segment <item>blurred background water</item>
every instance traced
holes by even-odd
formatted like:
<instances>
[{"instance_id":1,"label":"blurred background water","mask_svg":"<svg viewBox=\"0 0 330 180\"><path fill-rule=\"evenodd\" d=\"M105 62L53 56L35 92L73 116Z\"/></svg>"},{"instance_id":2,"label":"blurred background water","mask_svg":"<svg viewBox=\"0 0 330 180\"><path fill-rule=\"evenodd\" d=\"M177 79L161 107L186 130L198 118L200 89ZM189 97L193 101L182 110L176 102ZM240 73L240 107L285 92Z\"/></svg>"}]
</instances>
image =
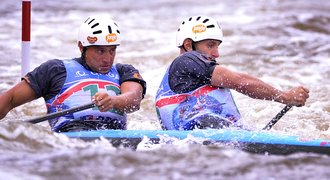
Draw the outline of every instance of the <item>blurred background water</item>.
<instances>
[{"instance_id":1,"label":"blurred background water","mask_svg":"<svg viewBox=\"0 0 330 180\"><path fill-rule=\"evenodd\" d=\"M330 140L330 103L329 99L330 85L330 1L314 0L299 0L295 1L273 0L238 1L222 0L197 1L181 0L174 1L168 0L153 1L149 0L121 0L107 1L103 0L83 1L74 0L40 1L32 0L31 33L31 70L45 61L55 58L65 59L80 56L76 41L79 25L88 15L101 14L109 14L118 22L123 36L122 44L118 49L116 62L132 64L139 69L147 84L147 94L142 103L141 110L129 115L128 129L160 129L154 107L154 99L158 86L167 67L179 53L175 45L175 33L182 20L193 15L208 15L218 20L224 32L225 40L221 45L219 63L233 70L247 73L260 78L278 88L285 89L302 84L310 89L310 97L304 107L293 108L270 130L274 133L296 135L308 138L320 138ZM46 109L42 98L12 110L0 123L0 179L221 179L329 179L329 157L324 155L300 153L287 156L260 155L252 154L221 146L206 146L179 141L172 145L153 145L141 143L136 150L115 148L104 139L87 142L52 133L47 123L33 125L21 122L27 119L45 114ZM0 92L4 92L20 81L21 45L21 0L2 0L0 10L0 21L2 26L0 32ZM233 93L243 118L243 124L248 128L257 130L261 129L285 106L275 102L255 100L235 92Z\"/></svg>"}]
</instances>

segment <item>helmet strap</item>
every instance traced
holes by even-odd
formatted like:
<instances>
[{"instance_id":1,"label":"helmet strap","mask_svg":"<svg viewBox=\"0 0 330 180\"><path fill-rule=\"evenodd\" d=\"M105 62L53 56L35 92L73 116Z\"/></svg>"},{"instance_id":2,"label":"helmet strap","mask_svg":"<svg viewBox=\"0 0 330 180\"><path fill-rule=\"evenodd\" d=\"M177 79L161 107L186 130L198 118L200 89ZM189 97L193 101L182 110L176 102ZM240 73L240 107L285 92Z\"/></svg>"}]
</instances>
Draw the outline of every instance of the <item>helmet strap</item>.
<instances>
[{"instance_id":1,"label":"helmet strap","mask_svg":"<svg viewBox=\"0 0 330 180\"><path fill-rule=\"evenodd\" d=\"M192 50L195 51L196 49L196 42L192 41L191 46L192 46Z\"/></svg>"},{"instance_id":2,"label":"helmet strap","mask_svg":"<svg viewBox=\"0 0 330 180\"><path fill-rule=\"evenodd\" d=\"M91 69L86 62L86 55L87 47L83 47L82 53L81 54L82 64L86 69L91 70Z\"/></svg>"},{"instance_id":3,"label":"helmet strap","mask_svg":"<svg viewBox=\"0 0 330 180\"><path fill-rule=\"evenodd\" d=\"M81 57L84 63L86 62L85 59L87 48L88 47L83 47L83 49L81 53Z\"/></svg>"}]
</instances>

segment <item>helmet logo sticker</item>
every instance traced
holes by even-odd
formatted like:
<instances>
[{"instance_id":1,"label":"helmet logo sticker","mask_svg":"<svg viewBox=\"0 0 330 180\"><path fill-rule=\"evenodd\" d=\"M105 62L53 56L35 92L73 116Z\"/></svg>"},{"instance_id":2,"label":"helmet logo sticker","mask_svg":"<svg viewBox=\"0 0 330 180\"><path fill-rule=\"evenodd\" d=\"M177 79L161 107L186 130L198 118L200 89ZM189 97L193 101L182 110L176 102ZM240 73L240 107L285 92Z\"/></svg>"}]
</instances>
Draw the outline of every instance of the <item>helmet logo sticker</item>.
<instances>
[{"instance_id":1,"label":"helmet logo sticker","mask_svg":"<svg viewBox=\"0 0 330 180\"><path fill-rule=\"evenodd\" d=\"M87 39L87 40L90 44L94 44L97 40L97 37L92 37L88 36Z\"/></svg>"},{"instance_id":2,"label":"helmet logo sticker","mask_svg":"<svg viewBox=\"0 0 330 180\"><path fill-rule=\"evenodd\" d=\"M194 34L195 33L201 33L206 31L206 27L204 25L200 24L199 25L193 26L192 30Z\"/></svg>"},{"instance_id":3,"label":"helmet logo sticker","mask_svg":"<svg viewBox=\"0 0 330 180\"><path fill-rule=\"evenodd\" d=\"M108 43L115 42L117 39L117 35L115 33L111 33L106 36L106 40Z\"/></svg>"}]
</instances>

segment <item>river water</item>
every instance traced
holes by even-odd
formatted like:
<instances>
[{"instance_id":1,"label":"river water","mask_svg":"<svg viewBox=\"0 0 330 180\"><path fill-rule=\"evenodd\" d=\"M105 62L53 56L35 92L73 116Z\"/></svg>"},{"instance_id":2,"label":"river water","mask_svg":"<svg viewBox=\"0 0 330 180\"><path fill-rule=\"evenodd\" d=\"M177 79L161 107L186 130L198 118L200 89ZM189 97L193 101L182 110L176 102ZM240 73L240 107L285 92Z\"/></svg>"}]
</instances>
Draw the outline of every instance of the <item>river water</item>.
<instances>
[{"instance_id":1,"label":"river water","mask_svg":"<svg viewBox=\"0 0 330 180\"><path fill-rule=\"evenodd\" d=\"M195 1L181 0L174 1L168 0L121 0L114 1L96 0L90 1L70 0L43 1L32 1L31 54L31 70L48 59L76 57L80 55L76 44L77 30L80 22L90 15L99 14L110 14L119 24L123 37L122 45L118 49L116 62L131 63L140 70L148 85L147 94L142 103L141 110L129 115L128 129L160 129L154 107L154 98L159 83L166 68L179 53L175 45L175 32L182 20L191 15L208 15L218 20L224 31L225 39L220 48L221 57L217 61L233 70L244 72L260 78L281 89L285 89L302 84L310 89L310 97L304 107L291 109L271 130L273 133L295 135L307 138L320 138L330 140L330 103L329 99L330 83L330 1L316 0L299 0L295 1L273 0L240 1L222 0ZM21 121L44 114L46 110L42 98L14 109L0 123L0 179L160 179L309 179L329 179L329 156L316 154L299 153L285 156L252 154L222 146L206 146L177 140L173 145L141 143L136 150L114 147L105 139L87 142L52 133L47 123L28 124ZM0 9L0 58L0 93L5 91L20 81L21 43L21 2L17 0L3 0ZM234 96L243 118L244 127L256 130L262 129L284 106L278 103L252 99L233 91Z\"/></svg>"}]
</instances>

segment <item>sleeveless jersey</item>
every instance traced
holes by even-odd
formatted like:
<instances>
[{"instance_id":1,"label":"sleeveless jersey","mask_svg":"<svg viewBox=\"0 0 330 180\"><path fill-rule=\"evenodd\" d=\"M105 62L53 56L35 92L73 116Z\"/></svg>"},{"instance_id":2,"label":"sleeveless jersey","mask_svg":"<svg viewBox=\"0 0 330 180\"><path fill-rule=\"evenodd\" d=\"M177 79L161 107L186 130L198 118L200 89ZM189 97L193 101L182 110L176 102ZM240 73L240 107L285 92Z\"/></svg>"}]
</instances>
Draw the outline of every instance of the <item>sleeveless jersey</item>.
<instances>
[{"instance_id":1,"label":"sleeveless jersey","mask_svg":"<svg viewBox=\"0 0 330 180\"><path fill-rule=\"evenodd\" d=\"M157 115L162 125L163 129L172 130L191 130L195 128L198 124L202 123L208 123L206 121L223 121L227 123L235 126L240 116L239 112L235 104L229 89L225 88L214 87L209 85L205 85L198 88L192 91L186 93L178 94L172 91L170 88L168 80L169 72L168 68L156 94L156 109Z\"/></svg>"},{"instance_id":2,"label":"sleeveless jersey","mask_svg":"<svg viewBox=\"0 0 330 180\"><path fill-rule=\"evenodd\" d=\"M65 82L62 88L58 94L54 97L46 101L48 113L51 113L89 103L91 102L93 96L98 92L107 92L111 96L115 96L121 93L120 89L119 76L118 72L115 66L112 66L111 70L106 74L102 74L90 71L85 68L78 62L74 60L63 60L67 73ZM118 124L122 124L122 127L126 128L126 120L127 122L126 114L115 109L112 109L106 112L100 112L97 106L93 108L77 112L53 119L49 121L51 127L53 131L57 132L62 126L70 122L79 120L84 121L84 120L101 122L113 122Z\"/></svg>"}]
</instances>

